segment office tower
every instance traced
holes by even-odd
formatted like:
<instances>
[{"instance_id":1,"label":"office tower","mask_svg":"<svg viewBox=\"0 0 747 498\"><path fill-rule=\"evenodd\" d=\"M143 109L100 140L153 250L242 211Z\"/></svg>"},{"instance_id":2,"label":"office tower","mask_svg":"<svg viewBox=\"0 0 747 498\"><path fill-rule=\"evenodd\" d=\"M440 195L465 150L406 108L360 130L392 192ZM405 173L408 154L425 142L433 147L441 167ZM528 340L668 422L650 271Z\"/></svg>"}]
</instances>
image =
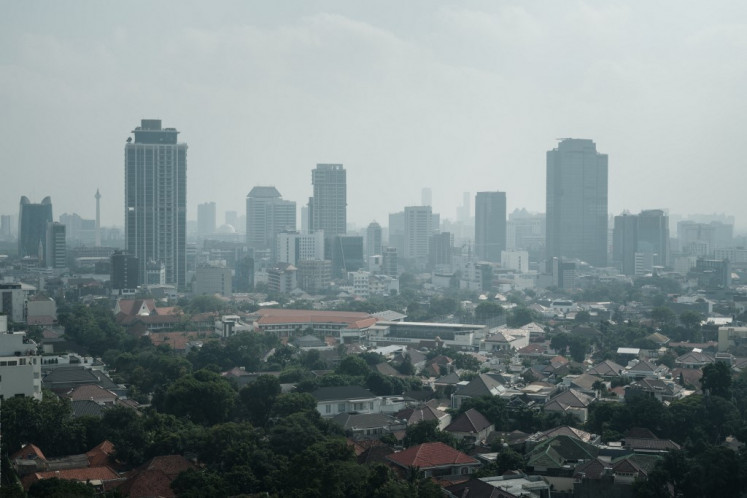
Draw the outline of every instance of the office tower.
<instances>
[{"instance_id":1,"label":"office tower","mask_svg":"<svg viewBox=\"0 0 747 498\"><path fill-rule=\"evenodd\" d=\"M186 194L187 144L177 142L178 131L174 128L161 128L161 120L142 119L141 125L133 130L134 142L130 138L125 146L125 235L127 251L138 259L140 282L148 282L148 263L161 263L165 268L165 282L181 286L185 285L186 257Z\"/></svg>"},{"instance_id":2,"label":"office tower","mask_svg":"<svg viewBox=\"0 0 747 498\"><path fill-rule=\"evenodd\" d=\"M453 234L446 232L430 235L429 246L429 262L432 267L439 266L450 266L452 262L453 246Z\"/></svg>"},{"instance_id":3,"label":"office tower","mask_svg":"<svg viewBox=\"0 0 747 498\"><path fill-rule=\"evenodd\" d=\"M121 294L127 290L133 290L137 288L140 282L139 277L139 266L137 258L122 251L115 251L111 258L111 272L110 277L112 292L115 294Z\"/></svg>"},{"instance_id":4,"label":"office tower","mask_svg":"<svg viewBox=\"0 0 747 498\"><path fill-rule=\"evenodd\" d=\"M708 223L701 223L687 220L681 221L677 224L677 233L680 249L683 253L703 256L711 254L717 249L728 247L732 244L733 238L733 224L726 224L721 222L715 221Z\"/></svg>"},{"instance_id":5,"label":"office tower","mask_svg":"<svg viewBox=\"0 0 747 498\"><path fill-rule=\"evenodd\" d=\"M40 204L32 204L26 196L22 196L20 200L19 218L18 257L38 257L41 261L45 255L45 250L47 227L47 223L53 222L52 205L50 196L45 197Z\"/></svg>"},{"instance_id":6,"label":"office tower","mask_svg":"<svg viewBox=\"0 0 747 498\"><path fill-rule=\"evenodd\" d=\"M193 286L193 295L212 295L219 294L224 297L231 297L233 292L232 287L232 273L230 268L220 264L205 264L198 267L195 274L195 278Z\"/></svg>"},{"instance_id":7,"label":"office tower","mask_svg":"<svg viewBox=\"0 0 747 498\"><path fill-rule=\"evenodd\" d=\"M347 272L356 271L364 267L365 263L363 256L363 237L359 236L345 235L339 235L334 237L332 251L332 272L334 278L346 278Z\"/></svg>"},{"instance_id":8,"label":"office tower","mask_svg":"<svg viewBox=\"0 0 747 498\"><path fill-rule=\"evenodd\" d=\"M296 205L294 201L283 200L281 195L274 186L255 186L246 197L246 240L249 247L256 250L274 249L275 242L277 234L283 231L296 231Z\"/></svg>"},{"instance_id":9,"label":"office tower","mask_svg":"<svg viewBox=\"0 0 747 498\"><path fill-rule=\"evenodd\" d=\"M198 204L197 211L197 235L201 237L212 235L216 230L216 202L207 202L205 203Z\"/></svg>"},{"instance_id":10,"label":"office tower","mask_svg":"<svg viewBox=\"0 0 747 498\"><path fill-rule=\"evenodd\" d=\"M457 207L457 221L463 223L469 223L471 216L470 207L471 201L471 197L469 192L463 192L463 198L462 205Z\"/></svg>"},{"instance_id":11,"label":"office tower","mask_svg":"<svg viewBox=\"0 0 747 498\"><path fill-rule=\"evenodd\" d=\"M404 254L404 241L405 219L404 211L389 214L388 239L388 246L396 249L399 254Z\"/></svg>"},{"instance_id":12,"label":"office tower","mask_svg":"<svg viewBox=\"0 0 747 498\"><path fill-rule=\"evenodd\" d=\"M613 240L613 259L620 267L623 274L628 275L635 275L636 257L636 253L638 245L638 216L626 213L614 217Z\"/></svg>"},{"instance_id":13,"label":"office tower","mask_svg":"<svg viewBox=\"0 0 747 498\"><path fill-rule=\"evenodd\" d=\"M657 209L651 210L642 210L638 216L638 237L637 252L653 254L653 265L657 266L666 267L670 266L669 259L669 218L663 210Z\"/></svg>"},{"instance_id":14,"label":"office tower","mask_svg":"<svg viewBox=\"0 0 747 498\"><path fill-rule=\"evenodd\" d=\"M366 258L370 258L372 256L381 254L382 242L382 228L375 220L368 225L366 232Z\"/></svg>"},{"instance_id":15,"label":"office tower","mask_svg":"<svg viewBox=\"0 0 747 498\"><path fill-rule=\"evenodd\" d=\"M399 276L398 267L398 252L396 248L392 247L384 247L382 251L382 274L395 278Z\"/></svg>"},{"instance_id":16,"label":"office tower","mask_svg":"<svg viewBox=\"0 0 747 498\"><path fill-rule=\"evenodd\" d=\"M98 188L95 195L96 203L96 224L95 228L96 232L95 237L95 246L100 248L101 244L101 235L100 212L100 201L101 195Z\"/></svg>"},{"instance_id":17,"label":"office tower","mask_svg":"<svg viewBox=\"0 0 747 498\"><path fill-rule=\"evenodd\" d=\"M318 164L312 173L313 196L309 202L310 224L310 231L316 231L323 230L326 238L330 239L337 235L345 235L347 222L346 213L346 172L341 164Z\"/></svg>"},{"instance_id":18,"label":"office tower","mask_svg":"<svg viewBox=\"0 0 747 498\"><path fill-rule=\"evenodd\" d=\"M12 222L12 215L0 215L0 240L10 240L13 232L11 224Z\"/></svg>"},{"instance_id":19,"label":"office tower","mask_svg":"<svg viewBox=\"0 0 747 498\"><path fill-rule=\"evenodd\" d=\"M426 206L432 206L432 192L431 188L426 187L421 190L421 205Z\"/></svg>"},{"instance_id":20,"label":"office tower","mask_svg":"<svg viewBox=\"0 0 747 498\"><path fill-rule=\"evenodd\" d=\"M276 241L276 263L287 263L297 266L300 261L309 260L320 260L324 259L325 240L323 232L316 232L312 234L304 234L297 232L284 231L277 234Z\"/></svg>"},{"instance_id":21,"label":"office tower","mask_svg":"<svg viewBox=\"0 0 747 498\"><path fill-rule=\"evenodd\" d=\"M547 247L546 254L548 258L558 257L579 259L597 267L603 267L607 265L608 187L608 156L597 152L595 143L590 139L562 139L557 148L547 152L546 195L546 243Z\"/></svg>"},{"instance_id":22,"label":"office tower","mask_svg":"<svg viewBox=\"0 0 747 498\"><path fill-rule=\"evenodd\" d=\"M429 252L429 240L434 231L433 224L432 208L429 206L409 206L404 208L404 258L415 260L416 263L424 264L427 260Z\"/></svg>"},{"instance_id":23,"label":"office tower","mask_svg":"<svg viewBox=\"0 0 747 498\"><path fill-rule=\"evenodd\" d=\"M66 239L65 236L65 225L57 222L47 222L45 249L45 265L47 268L62 269L67 266Z\"/></svg>"},{"instance_id":24,"label":"office tower","mask_svg":"<svg viewBox=\"0 0 747 498\"><path fill-rule=\"evenodd\" d=\"M501 262L501 251L506 250L506 196L505 192L494 191L496 192L478 192L475 197L475 253L480 260L492 262Z\"/></svg>"}]
</instances>

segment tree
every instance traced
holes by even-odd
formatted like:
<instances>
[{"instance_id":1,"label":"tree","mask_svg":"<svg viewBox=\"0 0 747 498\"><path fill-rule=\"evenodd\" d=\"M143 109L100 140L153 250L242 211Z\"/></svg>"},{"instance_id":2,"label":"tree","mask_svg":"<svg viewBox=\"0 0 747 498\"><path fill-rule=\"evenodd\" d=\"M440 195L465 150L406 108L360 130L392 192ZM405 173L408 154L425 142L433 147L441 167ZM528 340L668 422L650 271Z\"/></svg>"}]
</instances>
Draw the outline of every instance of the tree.
<instances>
[{"instance_id":1,"label":"tree","mask_svg":"<svg viewBox=\"0 0 747 498\"><path fill-rule=\"evenodd\" d=\"M356 355L349 355L342 360L335 372L341 375L358 376L366 376L371 370L365 360L364 360Z\"/></svg>"},{"instance_id":2,"label":"tree","mask_svg":"<svg viewBox=\"0 0 747 498\"><path fill-rule=\"evenodd\" d=\"M507 325L512 328L518 328L535 321L535 313L531 310L523 306L518 306L509 313L507 320Z\"/></svg>"},{"instance_id":3,"label":"tree","mask_svg":"<svg viewBox=\"0 0 747 498\"><path fill-rule=\"evenodd\" d=\"M497 303L490 301L484 301L476 306L475 311L475 317L477 321L485 321L501 316L504 312L504 308Z\"/></svg>"},{"instance_id":4,"label":"tree","mask_svg":"<svg viewBox=\"0 0 747 498\"><path fill-rule=\"evenodd\" d=\"M244 412L253 425L261 427L265 425L269 419L270 413L277 397L281 394L281 388L280 383L277 377L270 375L259 375L255 381L242 388L239 392L239 397Z\"/></svg>"},{"instance_id":5,"label":"tree","mask_svg":"<svg viewBox=\"0 0 747 498\"><path fill-rule=\"evenodd\" d=\"M591 317L590 313L587 311L583 310L578 312L577 313L574 320L579 323L587 323L590 321Z\"/></svg>"},{"instance_id":6,"label":"tree","mask_svg":"<svg viewBox=\"0 0 747 498\"><path fill-rule=\"evenodd\" d=\"M290 393L281 394L276 398L272 408L271 417L284 418L292 414L305 411L312 411L316 409L317 404L316 400L311 394L294 392Z\"/></svg>"},{"instance_id":7,"label":"tree","mask_svg":"<svg viewBox=\"0 0 747 498\"><path fill-rule=\"evenodd\" d=\"M661 327L671 328L675 325L676 321L676 315L669 307L659 306L652 309L651 314L651 318Z\"/></svg>"},{"instance_id":8,"label":"tree","mask_svg":"<svg viewBox=\"0 0 747 498\"><path fill-rule=\"evenodd\" d=\"M406 427L406 432L403 444L408 447L428 442L442 442L456 448L457 442L453 435L438 429L438 420L426 420L416 424L410 425Z\"/></svg>"},{"instance_id":9,"label":"tree","mask_svg":"<svg viewBox=\"0 0 747 498\"><path fill-rule=\"evenodd\" d=\"M689 330L693 330L699 328L701 323L704 318L702 314L691 310L689 310L681 313L679 317L679 321L685 328Z\"/></svg>"},{"instance_id":10,"label":"tree","mask_svg":"<svg viewBox=\"0 0 747 498\"><path fill-rule=\"evenodd\" d=\"M28 498L80 498L95 497L95 491L93 486L82 482L58 478L54 478L42 479L34 482L29 489Z\"/></svg>"},{"instance_id":11,"label":"tree","mask_svg":"<svg viewBox=\"0 0 747 498\"><path fill-rule=\"evenodd\" d=\"M454 358L455 366L460 369L474 371L476 372L480 370L481 363L473 356L469 354L463 353L458 353Z\"/></svg>"},{"instance_id":12,"label":"tree","mask_svg":"<svg viewBox=\"0 0 747 498\"><path fill-rule=\"evenodd\" d=\"M415 369L413 365L409 355L405 355L405 357L398 367L398 371L403 375L414 375Z\"/></svg>"},{"instance_id":13,"label":"tree","mask_svg":"<svg viewBox=\"0 0 747 498\"><path fill-rule=\"evenodd\" d=\"M718 361L705 366L702 370L703 374L701 380L701 385L704 391L709 391L712 395L730 398L730 389L732 382L732 376L729 366L725 362Z\"/></svg>"},{"instance_id":14,"label":"tree","mask_svg":"<svg viewBox=\"0 0 747 498\"><path fill-rule=\"evenodd\" d=\"M156 396L153 401L155 406L162 411L182 417L188 417L197 424L214 424L226 421L236 402L236 393L228 381L215 372L203 369L182 378L170 385L163 396Z\"/></svg>"}]
</instances>

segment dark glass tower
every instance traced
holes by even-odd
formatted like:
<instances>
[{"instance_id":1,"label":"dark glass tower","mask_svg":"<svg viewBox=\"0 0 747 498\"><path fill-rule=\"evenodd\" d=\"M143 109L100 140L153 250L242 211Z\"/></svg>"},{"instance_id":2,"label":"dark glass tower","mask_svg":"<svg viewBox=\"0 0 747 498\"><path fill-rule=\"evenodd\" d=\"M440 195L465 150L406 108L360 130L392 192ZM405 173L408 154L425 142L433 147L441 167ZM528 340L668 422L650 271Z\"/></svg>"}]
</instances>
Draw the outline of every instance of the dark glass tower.
<instances>
[{"instance_id":1,"label":"dark glass tower","mask_svg":"<svg viewBox=\"0 0 747 498\"><path fill-rule=\"evenodd\" d=\"M482 261L501 262L501 251L506 250L507 225L506 220L506 192L477 192L475 199L475 253Z\"/></svg>"},{"instance_id":2,"label":"dark glass tower","mask_svg":"<svg viewBox=\"0 0 747 498\"><path fill-rule=\"evenodd\" d=\"M325 238L331 238L337 235L344 235L346 231L346 172L341 164L318 164L312 173L313 196L310 200L310 231L324 230Z\"/></svg>"},{"instance_id":3,"label":"dark glass tower","mask_svg":"<svg viewBox=\"0 0 747 498\"><path fill-rule=\"evenodd\" d=\"M125 235L127 252L138 259L140 282L146 282L146 267L149 262L159 262L165 265L167 283L181 286L185 285L186 257L186 190L187 144L177 142L178 131L174 128L161 128L161 120L142 120L141 125L134 130L134 142L129 140L125 147Z\"/></svg>"},{"instance_id":4,"label":"dark glass tower","mask_svg":"<svg viewBox=\"0 0 747 498\"><path fill-rule=\"evenodd\" d=\"M594 141L586 139L563 139L556 149L547 152L546 188L546 242L548 259L555 257L579 259L597 267L607 266L608 208L608 155L598 153Z\"/></svg>"},{"instance_id":5,"label":"dark glass tower","mask_svg":"<svg viewBox=\"0 0 747 498\"><path fill-rule=\"evenodd\" d=\"M18 256L22 258L27 256L38 257L42 261L46 255L46 246L47 224L53 222L52 204L49 196L45 197L40 204L32 204L26 196L22 196L20 200L19 215L19 219Z\"/></svg>"}]
</instances>

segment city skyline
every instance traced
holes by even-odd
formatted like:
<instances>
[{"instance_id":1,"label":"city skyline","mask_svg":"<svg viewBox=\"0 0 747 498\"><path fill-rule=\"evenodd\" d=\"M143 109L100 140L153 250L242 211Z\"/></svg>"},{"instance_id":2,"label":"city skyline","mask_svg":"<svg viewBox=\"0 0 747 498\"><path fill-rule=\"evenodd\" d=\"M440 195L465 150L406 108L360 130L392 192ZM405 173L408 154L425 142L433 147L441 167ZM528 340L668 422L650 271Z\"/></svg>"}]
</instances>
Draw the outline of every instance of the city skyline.
<instances>
[{"instance_id":1,"label":"city skyline","mask_svg":"<svg viewBox=\"0 0 747 498\"><path fill-rule=\"evenodd\" d=\"M290 8L227 2L221 10L198 5L175 9L170 2L148 7L154 15L144 23L136 8L77 3L40 6L15 4L0 21L0 62L4 67L0 160L6 166L0 192L0 214L14 214L19 193L35 198L53 195L59 212L74 212L93 219L91 196L101 186L103 226L122 225L118 145L127 137L121 132L143 116L177 124L190 145L189 219L195 219L197 204L216 200L220 211L242 211L244 197L251 185L273 185L301 206L309 196L308 169L321 162L342 162L348 172L348 220L362 227L404 207L420 203L422 188L431 188L433 211L453 220L462 193L499 189L508 193L508 212L524 207L537 213L544 210L543 155L557 137L589 137L616 161L610 172L609 214L663 207L674 213L727 213L736 215L739 230L747 228L739 185L740 164L739 135L747 64L740 58L747 7L730 1L715 10L704 5L678 3L674 16L670 4L598 5L582 2L571 5L466 2L463 6L417 2L401 10L343 2L299 3ZM140 75L149 73L152 85L143 86ZM156 21L167 15L175 21L165 26Z\"/></svg>"}]
</instances>

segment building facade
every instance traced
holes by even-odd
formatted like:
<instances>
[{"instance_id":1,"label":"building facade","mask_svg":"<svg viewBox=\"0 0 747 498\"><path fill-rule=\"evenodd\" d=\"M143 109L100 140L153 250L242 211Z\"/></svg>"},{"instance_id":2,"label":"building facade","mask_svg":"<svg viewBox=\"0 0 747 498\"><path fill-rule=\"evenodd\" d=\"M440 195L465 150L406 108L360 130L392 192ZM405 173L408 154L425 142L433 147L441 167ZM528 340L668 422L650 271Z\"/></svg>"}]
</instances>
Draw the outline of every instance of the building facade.
<instances>
[{"instance_id":1,"label":"building facade","mask_svg":"<svg viewBox=\"0 0 747 498\"><path fill-rule=\"evenodd\" d=\"M256 250L274 249L275 242L277 234L283 231L296 231L296 202L284 200L278 190L273 186L258 186L253 188L247 196L246 203L246 240L249 247Z\"/></svg>"},{"instance_id":2,"label":"building facade","mask_svg":"<svg viewBox=\"0 0 747 498\"><path fill-rule=\"evenodd\" d=\"M547 152L546 179L546 255L548 259L559 257L582 260L596 267L603 267L607 265L608 210L608 156L597 152L595 143L590 139L562 139L557 148Z\"/></svg>"},{"instance_id":3,"label":"building facade","mask_svg":"<svg viewBox=\"0 0 747 498\"><path fill-rule=\"evenodd\" d=\"M66 229L65 225L57 222L49 222L47 225L45 249L46 249L45 258L45 266L49 268L58 269L63 269L67 267L66 233Z\"/></svg>"},{"instance_id":4,"label":"building facade","mask_svg":"<svg viewBox=\"0 0 747 498\"><path fill-rule=\"evenodd\" d=\"M380 255L382 247L382 228L375 220L368 225L366 232L366 250L365 255L367 259L375 255Z\"/></svg>"},{"instance_id":5,"label":"building facade","mask_svg":"<svg viewBox=\"0 0 747 498\"><path fill-rule=\"evenodd\" d=\"M501 257L501 252L506 249L507 228L506 217L506 192L478 192L475 197L475 252L478 258L484 261L499 262Z\"/></svg>"},{"instance_id":6,"label":"building facade","mask_svg":"<svg viewBox=\"0 0 747 498\"><path fill-rule=\"evenodd\" d=\"M47 224L53 222L52 202L49 196L45 197L40 204L32 204L26 196L22 196L20 200L19 215L18 258L29 257L38 257L40 260L45 258L46 248Z\"/></svg>"},{"instance_id":7,"label":"building facade","mask_svg":"<svg viewBox=\"0 0 747 498\"><path fill-rule=\"evenodd\" d=\"M197 211L197 232L198 236L203 237L211 235L216 231L216 202L206 202L204 203L198 204Z\"/></svg>"},{"instance_id":8,"label":"building facade","mask_svg":"<svg viewBox=\"0 0 747 498\"><path fill-rule=\"evenodd\" d=\"M342 164L318 164L312 172L313 197L309 200L310 231L323 230L326 238L330 239L338 235L345 235L347 228L346 208L347 203L346 172Z\"/></svg>"},{"instance_id":9,"label":"building facade","mask_svg":"<svg viewBox=\"0 0 747 498\"><path fill-rule=\"evenodd\" d=\"M174 128L161 128L161 120L144 120L133 132L135 137L125 145L125 235L127 251L138 258L140 281L147 282L146 268L149 262L159 262L164 264L167 284L185 285L186 263L186 194L187 144L177 142L178 131Z\"/></svg>"},{"instance_id":10,"label":"building facade","mask_svg":"<svg viewBox=\"0 0 747 498\"><path fill-rule=\"evenodd\" d=\"M433 233L433 223L432 208L429 206L409 206L404 208L404 253L403 257L420 263L424 263L428 260L430 238Z\"/></svg>"}]
</instances>

